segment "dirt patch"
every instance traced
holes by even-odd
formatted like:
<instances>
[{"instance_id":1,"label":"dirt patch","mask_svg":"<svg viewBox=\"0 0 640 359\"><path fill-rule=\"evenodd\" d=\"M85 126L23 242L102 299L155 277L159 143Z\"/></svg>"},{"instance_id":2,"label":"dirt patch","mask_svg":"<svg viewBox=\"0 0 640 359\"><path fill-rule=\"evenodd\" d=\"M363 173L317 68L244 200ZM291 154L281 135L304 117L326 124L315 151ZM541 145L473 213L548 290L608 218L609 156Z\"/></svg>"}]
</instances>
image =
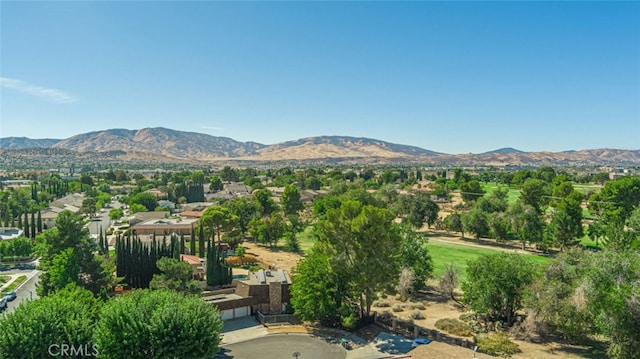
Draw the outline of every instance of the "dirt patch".
<instances>
[{"instance_id":1,"label":"dirt patch","mask_svg":"<svg viewBox=\"0 0 640 359\"><path fill-rule=\"evenodd\" d=\"M250 254L256 256L261 266L266 269L270 266L273 266L278 269L283 269L291 273L291 269L296 266L297 262L302 258L301 254L283 251L259 244L246 241L242 245L246 250L246 254Z\"/></svg>"}]
</instances>

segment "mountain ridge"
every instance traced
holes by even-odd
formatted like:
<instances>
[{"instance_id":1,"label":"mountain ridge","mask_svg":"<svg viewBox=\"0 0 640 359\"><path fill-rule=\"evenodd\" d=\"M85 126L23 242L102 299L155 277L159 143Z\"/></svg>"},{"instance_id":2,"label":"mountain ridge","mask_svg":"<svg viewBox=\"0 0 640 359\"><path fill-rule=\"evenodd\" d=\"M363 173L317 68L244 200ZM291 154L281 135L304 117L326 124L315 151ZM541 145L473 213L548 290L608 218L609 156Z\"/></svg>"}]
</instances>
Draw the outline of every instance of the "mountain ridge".
<instances>
[{"instance_id":1,"label":"mountain ridge","mask_svg":"<svg viewBox=\"0 0 640 359\"><path fill-rule=\"evenodd\" d=\"M414 146L394 143L363 137L341 136L313 136L267 145L255 142L241 142L228 137L221 137L195 132L180 131L160 127L132 130L119 128L78 134L65 139L31 139L24 137L14 137L0 138L0 148L5 152L3 156L42 156L42 151L10 152L33 148L50 148L72 152L59 152L69 155L75 151L82 158L89 156L100 157L102 153L108 154L108 158L134 159L142 161L156 157L165 161L199 163L228 161L242 163L395 163L399 162L502 165L569 164L616 164L621 163L640 164L640 150L601 149L574 150L559 152L542 151L534 152L524 152L511 147L505 147L478 154L446 154Z\"/></svg>"}]
</instances>

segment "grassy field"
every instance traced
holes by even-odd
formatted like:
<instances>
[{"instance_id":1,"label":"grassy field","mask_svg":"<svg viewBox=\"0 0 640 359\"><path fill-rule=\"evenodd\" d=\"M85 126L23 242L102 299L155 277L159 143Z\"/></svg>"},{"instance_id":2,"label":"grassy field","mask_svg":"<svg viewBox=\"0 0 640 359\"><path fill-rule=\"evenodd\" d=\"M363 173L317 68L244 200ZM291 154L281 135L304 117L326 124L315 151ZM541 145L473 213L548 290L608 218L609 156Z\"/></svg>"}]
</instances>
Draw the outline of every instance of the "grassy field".
<instances>
[{"instance_id":1,"label":"grassy field","mask_svg":"<svg viewBox=\"0 0 640 359\"><path fill-rule=\"evenodd\" d=\"M452 243L444 243L429 241L428 248L432 258L434 266L434 277L438 277L442 275L443 270L446 265L453 262L458 268L461 280L466 279L466 265L468 261L477 259L481 256L489 254L495 254L499 252L495 250L468 246ZM526 255L537 263L548 263L553 259L536 255Z\"/></svg>"},{"instance_id":2,"label":"grassy field","mask_svg":"<svg viewBox=\"0 0 640 359\"><path fill-rule=\"evenodd\" d=\"M602 187L601 185L591 184L580 184L574 183L573 185L574 189L584 194L593 193L599 192L600 191Z\"/></svg>"},{"instance_id":3,"label":"grassy field","mask_svg":"<svg viewBox=\"0 0 640 359\"><path fill-rule=\"evenodd\" d=\"M297 234L297 237L299 241L301 251L305 253L306 253L313 247L314 241L312 233L314 227L310 226L309 226L302 232Z\"/></svg>"},{"instance_id":4,"label":"grassy field","mask_svg":"<svg viewBox=\"0 0 640 359\"><path fill-rule=\"evenodd\" d=\"M494 182L487 183L481 183L481 186L485 193L485 196L488 196L496 190L497 188L508 189L507 197L507 201L509 205L510 205L516 202L520 196L520 191L516 189L511 188L507 185L503 184L498 184Z\"/></svg>"}]
</instances>

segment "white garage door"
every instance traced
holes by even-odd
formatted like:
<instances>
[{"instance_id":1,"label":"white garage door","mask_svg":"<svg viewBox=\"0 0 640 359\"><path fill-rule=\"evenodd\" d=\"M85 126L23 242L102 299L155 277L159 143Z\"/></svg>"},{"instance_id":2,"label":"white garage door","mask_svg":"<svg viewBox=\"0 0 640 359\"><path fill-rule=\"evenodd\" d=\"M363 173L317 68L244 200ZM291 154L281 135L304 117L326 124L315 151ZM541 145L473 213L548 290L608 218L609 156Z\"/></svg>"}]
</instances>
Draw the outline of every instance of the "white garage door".
<instances>
[{"instance_id":1,"label":"white garage door","mask_svg":"<svg viewBox=\"0 0 640 359\"><path fill-rule=\"evenodd\" d=\"M223 310L222 312L221 319L224 320L232 319L233 317L233 309L228 309L230 310Z\"/></svg>"},{"instance_id":2,"label":"white garage door","mask_svg":"<svg viewBox=\"0 0 640 359\"><path fill-rule=\"evenodd\" d=\"M235 308L235 317L238 318L245 317L249 315L249 309L250 308L246 307Z\"/></svg>"}]
</instances>

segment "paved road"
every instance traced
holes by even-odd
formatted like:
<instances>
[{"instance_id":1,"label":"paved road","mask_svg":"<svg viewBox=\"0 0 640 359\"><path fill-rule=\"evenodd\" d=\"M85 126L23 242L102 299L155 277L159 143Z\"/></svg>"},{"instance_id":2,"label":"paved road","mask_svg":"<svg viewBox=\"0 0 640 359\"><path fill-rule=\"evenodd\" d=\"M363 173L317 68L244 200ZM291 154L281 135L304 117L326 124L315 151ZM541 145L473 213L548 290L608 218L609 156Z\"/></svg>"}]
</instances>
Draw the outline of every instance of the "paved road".
<instances>
[{"instance_id":1,"label":"paved road","mask_svg":"<svg viewBox=\"0 0 640 359\"><path fill-rule=\"evenodd\" d=\"M25 300L34 299L38 298L36 291L36 285L38 281L38 278L42 271L36 270L29 270L25 271L14 271L10 274L28 275L28 280L22 283L19 289L16 290L17 297L14 301L8 302L7 312L12 312L21 302Z\"/></svg>"},{"instance_id":2,"label":"paved road","mask_svg":"<svg viewBox=\"0 0 640 359\"><path fill-rule=\"evenodd\" d=\"M234 358L236 359L249 358L272 359L295 358L294 353L299 353L297 358L304 359L341 359L346 357L347 351L338 344L328 342L321 338L311 336L307 334L271 334L264 337L229 345L224 345L221 352L214 357L217 359L227 359Z\"/></svg>"},{"instance_id":3,"label":"paved road","mask_svg":"<svg viewBox=\"0 0 640 359\"><path fill-rule=\"evenodd\" d=\"M110 219L108 213L109 208L104 213L98 212L98 214L88 223L88 227L90 234L99 235L100 231L100 228L102 228L103 232L106 232L110 225Z\"/></svg>"}]
</instances>

